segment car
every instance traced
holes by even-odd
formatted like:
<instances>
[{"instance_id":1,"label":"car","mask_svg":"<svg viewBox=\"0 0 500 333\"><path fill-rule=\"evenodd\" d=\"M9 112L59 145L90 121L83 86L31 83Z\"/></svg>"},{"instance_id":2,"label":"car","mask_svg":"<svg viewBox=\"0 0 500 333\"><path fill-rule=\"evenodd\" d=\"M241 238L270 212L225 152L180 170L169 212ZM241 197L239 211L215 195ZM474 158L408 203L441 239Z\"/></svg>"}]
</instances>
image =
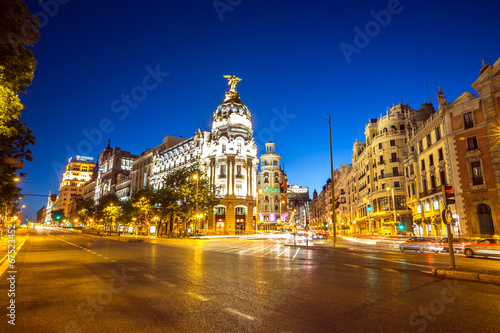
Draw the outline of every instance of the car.
<instances>
[{"instance_id":1,"label":"car","mask_svg":"<svg viewBox=\"0 0 500 333\"><path fill-rule=\"evenodd\" d=\"M464 244L462 249L464 254L468 257L473 257L477 255L479 256L492 257L500 257L500 238L488 238L486 239L481 239L474 243Z\"/></svg>"},{"instance_id":2,"label":"car","mask_svg":"<svg viewBox=\"0 0 500 333\"><path fill-rule=\"evenodd\" d=\"M399 249L403 252L406 250L413 250L417 252L434 251L432 252L439 253L443 248L439 244L436 238L430 237L410 237L409 239L399 245Z\"/></svg>"},{"instance_id":3,"label":"car","mask_svg":"<svg viewBox=\"0 0 500 333\"><path fill-rule=\"evenodd\" d=\"M454 252L461 252L464 244L468 244L476 241L474 240L476 239L458 238L454 238L453 241L453 246ZM448 238L446 237L442 238L438 241L440 245L443 249L442 251L447 252L449 251L449 247Z\"/></svg>"}]
</instances>

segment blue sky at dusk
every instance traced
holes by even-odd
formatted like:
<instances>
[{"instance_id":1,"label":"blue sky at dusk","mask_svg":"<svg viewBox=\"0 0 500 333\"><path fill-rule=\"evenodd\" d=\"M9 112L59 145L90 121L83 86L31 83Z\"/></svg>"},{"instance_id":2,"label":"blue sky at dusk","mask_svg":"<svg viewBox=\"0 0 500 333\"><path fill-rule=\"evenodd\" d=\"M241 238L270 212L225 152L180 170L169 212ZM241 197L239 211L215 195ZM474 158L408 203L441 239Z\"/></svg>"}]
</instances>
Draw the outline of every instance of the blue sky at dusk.
<instances>
[{"instance_id":1,"label":"blue sky at dusk","mask_svg":"<svg viewBox=\"0 0 500 333\"><path fill-rule=\"evenodd\" d=\"M24 104L23 119L38 137L33 149L34 160L23 169L29 176L20 183L24 193L40 194L57 193L62 169L73 151L84 156L97 156L110 138L112 147L119 147L138 155L145 150L159 145L166 135L190 137L199 129L210 131L212 115L228 88L224 75L236 75L242 79L237 88L242 100L251 111L255 138L260 154L264 152L264 143L270 140L276 143L276 153L281 154L290 183L320 190L330 175L330 163L327 116L331 115L334 146L334 167L351 161L352 147L355 140L364 141L364 127L369 118L376 118L394 103L405 102L417 109L428 98L427 81L431 100L437 106L435 98L439 85L450 103L465 91L472 91L471 85L479 75L482 56L489 65L500 57L498 1L480 1L470 2L417 0L387 1L265 1L261 0L151 1L60 1L44 1L46 10L36 1L29 1L29 8L42 18L41 39L33 49L38 63L33 84L21 98ZM30 218L47 202L45 198L26 197L22 201ZM340 47L341 42L358 48L346 58ZM389 8L394 13L379 17L383 24L375 23L374 14ZM359 38L355 42L356 28L364 32L368 26L369 40ZM133 92L140 98L128 105L121 98ZM147 74L159 70L162 74L144 81ZM84 133L93 133L92 143ZM107 134L99 129L103 124Z\"/></svg>"}]
</instances>

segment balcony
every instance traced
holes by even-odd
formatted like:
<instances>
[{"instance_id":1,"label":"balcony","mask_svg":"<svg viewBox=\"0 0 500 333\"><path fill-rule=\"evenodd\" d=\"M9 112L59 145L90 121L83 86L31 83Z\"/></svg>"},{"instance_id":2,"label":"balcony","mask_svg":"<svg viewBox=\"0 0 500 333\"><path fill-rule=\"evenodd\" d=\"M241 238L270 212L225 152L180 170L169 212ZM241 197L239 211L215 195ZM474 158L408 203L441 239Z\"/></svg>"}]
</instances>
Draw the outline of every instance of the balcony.
<instances>
[{"instance_id":1,"label":"balcony","mask_svg":"<svg viewBox=\"0 0 500 333\"><path fill-rule=\"evenodd\" d=\"M390 161L391 163L395 163L399 162L399 158L391 158Z\"/></svg>"},{"instance_id":2,"label":"balcony","mask_svg":"<svg viewBox=\"0 0 500 333\"><path fill-rule=\"evenodd\" d=\"M434 194L440 193L442 188L440 187L442 186L437 186L431 189L426 190L428 191L420 192L419 194L419 198L421 198L433 195Z\"/></svg>"},{"instance_id":3,"label":"balcony","mask_svg":"<svg viewBox=\"0 0 500 333\"><path fill-rule=\"evenodd\" d=\"M385 160L384 160L377 162L377 164L378 166L383 165L385 165Z\"/></svg>"}]
</instances>

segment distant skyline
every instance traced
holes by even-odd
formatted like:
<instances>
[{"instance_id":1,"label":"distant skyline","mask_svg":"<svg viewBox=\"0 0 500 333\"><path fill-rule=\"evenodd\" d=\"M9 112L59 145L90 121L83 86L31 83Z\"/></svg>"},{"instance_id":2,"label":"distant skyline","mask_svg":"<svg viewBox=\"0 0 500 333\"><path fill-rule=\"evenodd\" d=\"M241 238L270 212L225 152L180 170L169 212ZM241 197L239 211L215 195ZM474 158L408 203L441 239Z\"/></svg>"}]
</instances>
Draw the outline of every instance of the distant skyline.
<instances>
[{"instance_id":1,"label":"distant skyline","mask_svg":"<svg viewBox=\"0 0 500 333\"><path fill-rule=\"evenodd\" d=\"M22 193L39 194L57 193L63 169L70 156L81 155L96 158L110 139L111 145L138 155L145 150L159 145L166 135L192 137L197 130L210 131L213 112L222 101L228 87L223 75L235 75L243 80L236 86L242 101L251 111L255 138L260 154L264 153L264 143L270 140L276 143L276 153L280 154L290 183L320 190L330 176L330 163L327 116L331 116L334 151L334 167L351 162L352 148L354 141L364 141L364 128L370 119L387 113L387 108L402 101L417 109L428 99L435 105L439 85L450 103L465 91L474 92L470 85L478 78L482 58L491 65L500 57L499 33L500 27L495 9L498 5L496 1L478 1L468 4L446 1L357 1L338 3L320 0L313 3L302 1L191 1L187 2L131 1L62 1L28 1L29 8L42 19L41 39L33 49L38 62L33 84L21 98L26 107L22 117L37 137L36 145L32 148L34 160L21 171L29 175L21 181ZM23 211L32 221L47 199L38 197L26 197L21 202L27 206Z\"/></svg>"}]
</instances>

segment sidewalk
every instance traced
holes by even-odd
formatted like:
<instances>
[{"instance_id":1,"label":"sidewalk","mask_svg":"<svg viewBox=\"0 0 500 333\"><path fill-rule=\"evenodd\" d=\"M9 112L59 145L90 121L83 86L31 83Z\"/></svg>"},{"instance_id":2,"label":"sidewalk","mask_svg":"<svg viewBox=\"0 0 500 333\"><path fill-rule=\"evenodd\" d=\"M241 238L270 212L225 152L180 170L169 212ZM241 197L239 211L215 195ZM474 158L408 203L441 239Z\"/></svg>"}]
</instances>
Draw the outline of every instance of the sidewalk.
<instances>
[{"instance_id":1,"label":"sidewalk","mask_svg":"<svg viewBox=\"0 0 500 333\"><path fill-rule=\"evenodd\" d=\"M449 278L478 282L496 284L500 285L500 271L490 270L486 271L482 270L462 269L458 269L446 268L448 269L432 268L432 274L433 276Z\"/></svg>"}]
</instances>

